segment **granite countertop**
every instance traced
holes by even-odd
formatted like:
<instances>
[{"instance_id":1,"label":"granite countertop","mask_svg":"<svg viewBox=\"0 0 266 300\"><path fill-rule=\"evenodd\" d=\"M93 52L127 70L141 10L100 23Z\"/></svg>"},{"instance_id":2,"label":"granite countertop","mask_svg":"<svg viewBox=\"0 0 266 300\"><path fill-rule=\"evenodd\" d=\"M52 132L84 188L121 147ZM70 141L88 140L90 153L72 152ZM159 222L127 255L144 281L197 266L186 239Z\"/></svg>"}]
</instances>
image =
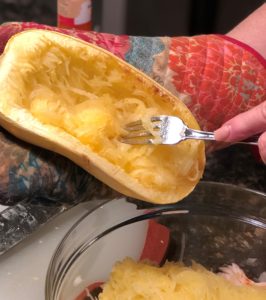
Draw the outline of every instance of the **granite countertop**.
<instances>
[{"instance_id":1,"label":"granite countertop","mask_svg":"<svg viewBox=\"0 0 266 300\"><path fill-rule=\"evenodd\" d=\"M29 0L0 0L0 12L1 10L0 19L0 24L2 23L16 21L29 21L41 23L49 25L56 25L57 1L37 0L39 1Z\"/></svg>"},{"instance_id":2,"label":"granite countertop","mask_svg":"<svg viewBox=\"0 0 266 300\"><path fill-rule=\"evenodd\" d=\"M266 193L266 166L256 158L256 155L254 155L254 150L250 146L242 145L235 145L212 153L207 156L207 161L206 168L204 173L203 180L214 181L233 184Z\"/></svg>"}]
</instances>

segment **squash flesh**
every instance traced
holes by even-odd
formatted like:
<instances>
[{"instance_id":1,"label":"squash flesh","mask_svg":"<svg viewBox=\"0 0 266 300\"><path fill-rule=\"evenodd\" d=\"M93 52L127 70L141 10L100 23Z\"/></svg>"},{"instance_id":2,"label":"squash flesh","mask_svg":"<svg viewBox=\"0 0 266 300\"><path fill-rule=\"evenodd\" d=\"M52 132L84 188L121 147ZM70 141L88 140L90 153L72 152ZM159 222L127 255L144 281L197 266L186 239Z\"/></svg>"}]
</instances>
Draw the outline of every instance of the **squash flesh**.
<instances>
[{"instance_id":1,"label":"squash flesh","mask_svg":"<svg viewBox=\"0 0 266 300\"><path fill-rule=\"evenodd\" d=\"M177 103L167 102L160 92L154 90L154 87L143 84L140 79L117 63L115 59L110 59L96 51L88 50L85 43L73 44L43 36L39 38L37 44L25 45L21 48L21 43L11 45L13 51L20 51L19 58L9 71L9 83L0 95L2 99L10 99L2 106L4 114L8 115L10 107L16 107L27 110L40 122L46 126L53 126L71 135L102 158L120 168L128 175L146 188L162 193L170 193L180 195L180 186L193 188L200 178L204 167L204 146L202 142L196 141L186 141L174 146L151 145L140 145L134 146L123 144L118 141L119 134L124 133L124 125L129 122L141 119L145 120L154 115L164 114L180 116L191 128L198 128L197 122L191 117L190 113ZM21 49L13 49L19 45Z\"/></svg>"},{"instance_id":2,"label":"squash flesh","mask_svg":"<svg viewBox=\"0 0 266 300\"><path fill-rule=\"evenodd\" d=\"M249 284L240 286L236 285L216 274L209 271L199 264L194 263L189 268L178 263L172 262L167 262L161 267L153 265L148 262L136 262L129 258L123 260L116 263L111 272L110 277L107 282L103 286L103 291L99 296L99 300L120 299L129 299L133 300L148 299L152 299L157 300L161 299L174 300L178 299L195 300L244 300L248 299L257 300L262 300L266 298L266 291L264 287L253 286Z\"/></svg>"}]
</instances>

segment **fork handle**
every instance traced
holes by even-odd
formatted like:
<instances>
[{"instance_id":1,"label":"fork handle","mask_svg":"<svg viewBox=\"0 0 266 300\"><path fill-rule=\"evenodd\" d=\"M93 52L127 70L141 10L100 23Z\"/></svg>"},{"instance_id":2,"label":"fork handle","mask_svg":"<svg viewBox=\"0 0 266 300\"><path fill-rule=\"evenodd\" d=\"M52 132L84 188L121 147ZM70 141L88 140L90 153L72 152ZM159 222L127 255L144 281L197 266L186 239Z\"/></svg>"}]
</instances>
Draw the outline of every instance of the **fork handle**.
<instances>
[{"instance_id":1,"label":"fork handle","mask_svg":"<svg viewBox=\"0 0 266 300\"><path fill-rule=\"evenodd\" d=\"M213 132L210 132L197 130L186 128L185 133L185 139L191 139L206 140L215 141L215 137ZM258 146L258 136L253 136L255 137L252 137L242 141L233 142L233 144L245 144Z\"/></svg>"},{"instance_id":2,"label":"fork handle","mask_svg":"<svg viewBox=\"0 0 266 300\"><path fill-rule=\"evenodd\" d=\"M184 135L186 139L190 139L205 140L209 140L213 141L215 140L214 133L212 132L203 131L187 128L186 127L185 133Z\"/></svg>"}]
</instances>

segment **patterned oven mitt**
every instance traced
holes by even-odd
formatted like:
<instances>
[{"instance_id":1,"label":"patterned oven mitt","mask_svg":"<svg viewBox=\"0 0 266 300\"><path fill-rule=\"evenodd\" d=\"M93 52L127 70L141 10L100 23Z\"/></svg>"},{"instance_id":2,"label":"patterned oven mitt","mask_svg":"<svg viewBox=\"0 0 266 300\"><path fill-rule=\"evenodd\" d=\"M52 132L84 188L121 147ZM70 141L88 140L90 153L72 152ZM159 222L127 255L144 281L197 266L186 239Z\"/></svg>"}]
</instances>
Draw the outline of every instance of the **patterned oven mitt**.
<instances>
[{"instance_id":1,"label":"patterned oven mitt","mask_svg":"<svg viewBox=\"0 0 266 300\"><path fill-rule=\"evenodd\" d=\"M6 43L11 36L21 31L34 28L52 30L57 31L77 37L106 49L141 70L161 84L184 101L198 121L202 129L213 131L233 116L249 109L266 100L266 63L263 57L248 46L228 37L219 35L203 35L191 37L146 37L120 36L100 33L61 29L34 23L8 23L0 27L0 54L2 52ZM45 199L62 203L76 203L97 195L99 197L109 195L112 191L94 178L65 158L46 150L21 142L0 128L0 157L2 164L0 170L0 203L11 205L23 200Z\"/></svg>"}]
</instances>

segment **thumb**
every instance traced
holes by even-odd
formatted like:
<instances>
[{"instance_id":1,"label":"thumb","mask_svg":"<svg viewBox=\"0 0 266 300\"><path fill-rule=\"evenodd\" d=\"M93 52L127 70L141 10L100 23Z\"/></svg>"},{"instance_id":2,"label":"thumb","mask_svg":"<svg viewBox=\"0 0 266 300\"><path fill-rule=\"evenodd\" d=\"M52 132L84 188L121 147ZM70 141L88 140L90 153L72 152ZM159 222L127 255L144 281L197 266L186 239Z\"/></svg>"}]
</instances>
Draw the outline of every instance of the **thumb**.
<instances>
[{"instance_id":1,"label":"thumb","mask_svg":"<svg viewBox=\"0 0 266 300\"><path fill-rule=\"evenodd\" d=\"M217 141L234 142L242 140L247 138L253 135L266 131L266 100L259 105L247 111L236 116L228 121L221 127L215 131L215 138Z\"/></svg>"}]
</instances>

